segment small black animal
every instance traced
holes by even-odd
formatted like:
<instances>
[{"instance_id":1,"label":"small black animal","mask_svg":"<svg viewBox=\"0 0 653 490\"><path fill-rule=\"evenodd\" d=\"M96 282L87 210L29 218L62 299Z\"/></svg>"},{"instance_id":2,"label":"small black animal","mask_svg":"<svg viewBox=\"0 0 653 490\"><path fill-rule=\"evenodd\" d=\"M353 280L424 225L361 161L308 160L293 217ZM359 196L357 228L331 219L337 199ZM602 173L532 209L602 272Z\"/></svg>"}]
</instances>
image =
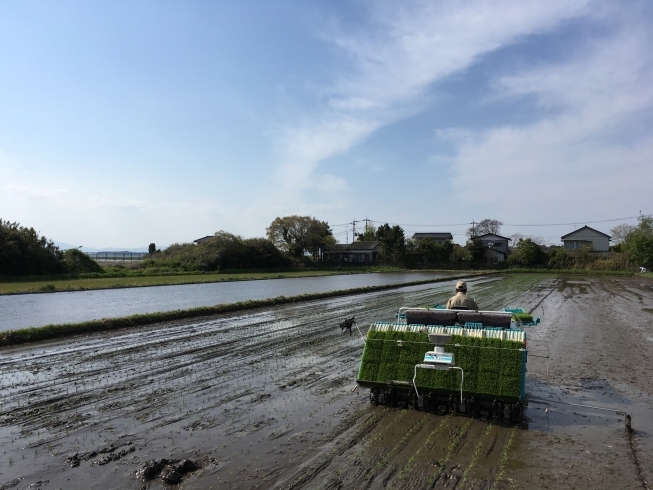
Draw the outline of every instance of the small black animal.
<instances>
[{"instance_id":1,"label":"small black animal","mask_svg":"<svg viewBox=\"0 0 653 490\"><path fill-rule=\"evenodd\" d=\"M352 334L352 328L356 323L355 317L351 317L351 318L343 320L344 321L340 322L339 327L340 327L342 332L343 332L348 329L350 337Z\"/></svg>"}]
</instances>

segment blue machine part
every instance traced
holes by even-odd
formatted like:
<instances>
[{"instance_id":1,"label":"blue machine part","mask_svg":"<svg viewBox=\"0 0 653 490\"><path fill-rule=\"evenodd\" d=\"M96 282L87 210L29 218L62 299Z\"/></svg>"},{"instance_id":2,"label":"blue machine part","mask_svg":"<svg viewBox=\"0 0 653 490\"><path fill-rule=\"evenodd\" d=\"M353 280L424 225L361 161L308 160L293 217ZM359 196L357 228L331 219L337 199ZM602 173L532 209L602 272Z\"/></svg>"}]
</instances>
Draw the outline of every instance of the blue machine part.
<instances>
[{"instance_id":1,"label":"blue machine part","mask_svg":"<svg viewBox=\"0 0 653 490\"><path fill-rule=\"evenodd\" d=\"M520 307L516 307L518 308L503 308L504 313L505 312L512 313L526 313L524 309Z\"/></svg>"}]
</instances>

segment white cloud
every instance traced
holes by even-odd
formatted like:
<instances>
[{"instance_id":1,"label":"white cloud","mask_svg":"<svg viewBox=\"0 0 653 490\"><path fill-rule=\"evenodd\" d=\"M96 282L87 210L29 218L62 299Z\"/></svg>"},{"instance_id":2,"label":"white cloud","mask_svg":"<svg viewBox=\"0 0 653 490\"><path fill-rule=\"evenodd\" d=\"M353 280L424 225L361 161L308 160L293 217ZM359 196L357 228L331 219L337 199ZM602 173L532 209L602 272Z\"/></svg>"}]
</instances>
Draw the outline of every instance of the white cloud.
<instances>
[{"instance_id":1,"label":"white cloud","mask_svg":"<svg viewBox=\"0 0 653 490\"><path fill-rule=\"evenodd\" d=\"M580 51L564 62L535 68L500 80L497 86L502 97L534 96L539 107L556 109L529 125L493 128L461 142L453 166L457 193L470 206L488 206L496 216L510 217L518 215L531 222L549 221L553 218L565 221L581 216L629 216L647 202L648 187L653 173L653 132L642 116L650 115L653 108L653 58L650 54L651 34L629 24L617 33ZM482 192L468 192L477 188Z\"/></svg>"},{"instance_id":2,"label":"white cloud","mask_svg":"<svg viewBox=\"0 0 653 490\"><path fill-rule=\"evenodd\" d=\"M370 6L369 24L356 33L336 26L323 33L324 39L338 47L342 63L340 72L334 75L334 82L321 89L325 99L314 116L280 130L284 162L279 176L285 192L312 187L320 178L319 164L330 157L345 152L378 129L425 108L429 101L429 89L437 82L472 65L483 55L513 42L520 36L541 32L556 26L562 21L582 14L588 0L558 1L491 2L479 1L449 3L445 2L377 2ZM338 191L345 186L336 186L331 190Z\"/></svg>"}]
</instances>

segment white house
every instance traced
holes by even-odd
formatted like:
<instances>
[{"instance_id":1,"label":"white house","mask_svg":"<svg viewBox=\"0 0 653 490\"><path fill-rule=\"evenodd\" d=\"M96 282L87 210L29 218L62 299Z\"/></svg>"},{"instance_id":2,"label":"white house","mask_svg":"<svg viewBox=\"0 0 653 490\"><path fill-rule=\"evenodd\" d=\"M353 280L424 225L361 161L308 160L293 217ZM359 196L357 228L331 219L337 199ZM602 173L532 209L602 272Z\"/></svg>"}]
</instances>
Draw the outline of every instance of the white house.
<instances>
[{"instance_id":1,"label":"white house","mask_svg":"<svg viewBox=\"0 0 653 490\"><path fill-rule=\"evenodd\" d=\"M581 228L561 237L565 249L580 249L590 244L593 252L605 252L609 251L610 236L587 226Z\"/></svg>"},{"instance_id":2,"label":"white house","mask_svg":"<svg viewBox=\"0 0 653 490\"><path fill-rule=\"evenodd\" d=\"M411 237L417 240L425 238L429 238L438 243L442 245L447 242L454 240L452 234L447 232L438 232L428 233L424 233L416 233Z\"/></svg>"},{"instance_id":3,"label":"white house","mask_svg":"<svg viewBox=\"0 0 653 490\"><path fill-rule=\"evenodd\" d=\"M499 263L505 261L509 253L509 249L508 242L512 239L495 234L489 233L472 238L472 240L482 242L485 247L485 263L489 265Z\"/></svg>"}]
</instances>

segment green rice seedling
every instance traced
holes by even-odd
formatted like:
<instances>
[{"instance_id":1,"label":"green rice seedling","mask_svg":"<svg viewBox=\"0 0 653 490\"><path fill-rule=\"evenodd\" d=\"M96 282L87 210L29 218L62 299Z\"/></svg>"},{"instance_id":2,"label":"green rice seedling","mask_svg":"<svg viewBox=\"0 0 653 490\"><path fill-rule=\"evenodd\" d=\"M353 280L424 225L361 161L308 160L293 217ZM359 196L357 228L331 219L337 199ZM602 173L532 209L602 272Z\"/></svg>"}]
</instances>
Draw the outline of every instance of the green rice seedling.
<instances>
[{"instance_id":1,"label":"green rice seedling","mask_svg":"<svg viewBox=\"0 0 653 490\"><path fill-rule=\"evenodd\" d=\"M518 312L513 314L513 317L517 320L521 321L522 322L528 323L533 321L533 317L531 314L523 312Z\"/></svg>"}]
</instances>

